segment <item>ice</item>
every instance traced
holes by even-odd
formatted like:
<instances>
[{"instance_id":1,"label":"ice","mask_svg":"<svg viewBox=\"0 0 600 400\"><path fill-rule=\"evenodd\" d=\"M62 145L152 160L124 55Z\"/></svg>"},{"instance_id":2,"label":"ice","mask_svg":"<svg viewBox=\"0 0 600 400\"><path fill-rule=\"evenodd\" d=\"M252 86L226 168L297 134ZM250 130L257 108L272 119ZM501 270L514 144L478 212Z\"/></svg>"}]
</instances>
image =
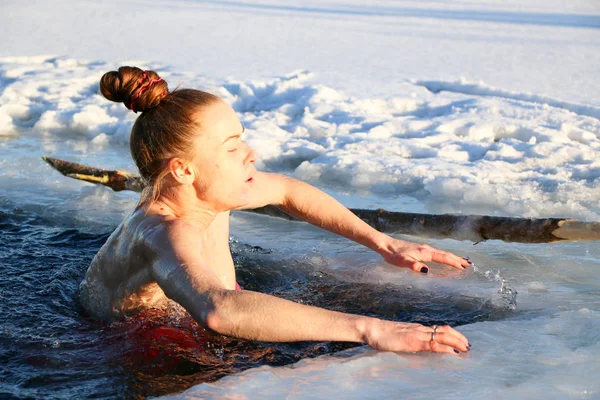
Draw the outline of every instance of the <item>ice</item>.
<instances>
[{"instance_id":1,"label":"ice","mask_svg":"<svg viewBox=\"0 0 600 400\"><path fill-rule=\"evenodd\" d=\"M600 120L559 107L531 103L520 99L449 92L430 93L419 91L417 86L407 83L405 95L386 99L357 99L327 86L311 83L311 73L301 71L270 80L243 82L236 81L212 82L215 91L234 106L247 130L246 140L259 154L258 168L282 171L317 185L362 194L376 193L388 196L409 195L423 202L429 211L463 213L469 208L478 213L514 216L539 217L559 216L590 220L599 219L598 194L594 184L600 176L596 155L600 147ZM23 132L66 139L72 150L82 154L100 151L111 144L125 148L134 116L123 107L106 101L96 94L98 77L110 66L100 63L88 64L74 60L53 57L49 59L0 60L0 71L35 70L34 76L14 77L2 94L0 131L14 135ZM54 82L54 87L68 90L47 89L48 81ZM64 72L65 64L77 69ZM574 192L579 193L575 200L570 194Z\"/></svg>"},{"instance_id":2,"label":"ice","mask_svg":"<svg viewBox=\"0 0 600 400\"><path fill-rule=\"evenodd\" d=\"M36 4L34 13L28 3L15 2L3 4L0 23L11 37L0 46L0 56L38 56L45 53L64 55L80 60L110 60L115 62L156 61L168 64L175 71L192 71L196 74L223 79L234 77L246 81L286 75L301 68L314 72L321 82L328 82L354 96L382 98L399 92L407 79L453 81L463 77L470 82L484 81L488 86L521 93L533 93L571 102L600 106L597 95L600 83L592 77L597 76L600 54L594 50L598 39L598 4L593 1L461 1L371 1L367 4L355 1L283 1L279 0L215 2L180 0L170 7L154 2L108 1L92 5L73 0L61 0L58 8L54 3Z\"/></svg>"},{"instance_id":3,"label":"ice","mask_svg":"<svg viewBox=\"0 0 600 400\"><path fill-rule=\"evenodd\" d=\"M593 331L600 328L598 314L584 308L576 311L561 312L531 320L507 322L485 322L463 327L462 331L468 336L473 348L469 354L460 358L451 356L378 353L363 347L330 357L302 361L290 367L275 368L262 367L224 378L215 383L198 385L180 394L161 397L165 399L274 398L304 399L341 397L351 399L375 398L456 399L505 398L509 396L516 398L594 398L600 395L600 383L595 378L600 371L600 367L595 358L600 350L600 338Z\"/></svg>"},{"instance_id":4,"label":"ice","mask_svg":"<svg viewBox=\"0 0 600 400\"><path fill-rule=\"evenodd\" d=\"M534 94L513 92L489 87L482 83L470 83L464 80L455 82L433 81L417 81L416 84L424 86L429 90L435 93L446 91L481 96L487 96L510 99L541 104L564 109L580 115L589 116L598 119L600 118L600 108L586 105L572 103Z\"/></svg>"}]
</instances>

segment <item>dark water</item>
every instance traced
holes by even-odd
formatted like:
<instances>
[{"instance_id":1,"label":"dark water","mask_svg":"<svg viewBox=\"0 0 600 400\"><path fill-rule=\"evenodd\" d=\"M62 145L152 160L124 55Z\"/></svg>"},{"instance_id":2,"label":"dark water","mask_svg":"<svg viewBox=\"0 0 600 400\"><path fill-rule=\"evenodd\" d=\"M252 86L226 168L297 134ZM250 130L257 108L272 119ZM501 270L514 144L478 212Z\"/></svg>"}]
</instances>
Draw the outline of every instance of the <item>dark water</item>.
<instances>
[{"instance_id":1,"label":"dark water","mask_svg":"<svg viewBox=\"0 0 600 400\"><path fill-rule=\"evenodd\" d=\"M216 380L228 374L263 365L278 366L356 346L350 343L321 343L309 342L289 344L256 343L228 338L206 332L187 316L182 316L121 322L105 325L88 319L73 298L88 265L109 234L91 234L66 226L56 226L44 217L12 208L0 212L0 398L80 399L85 398L143 398L182 391L197 384ZM454 326L484 320L505 318L512 307L494 306L490 300L456 295L439 295L432 299L431 294L391 285L362 284L343 281L300 260L291 260L270 250L248 246L231 240L239 282L245 289L265 292L296 301L337 310L401 321L412 321L428 324L449 324ZM155 332L152 345L138 339L149 330Z\"/></svg>"}]
</instances>

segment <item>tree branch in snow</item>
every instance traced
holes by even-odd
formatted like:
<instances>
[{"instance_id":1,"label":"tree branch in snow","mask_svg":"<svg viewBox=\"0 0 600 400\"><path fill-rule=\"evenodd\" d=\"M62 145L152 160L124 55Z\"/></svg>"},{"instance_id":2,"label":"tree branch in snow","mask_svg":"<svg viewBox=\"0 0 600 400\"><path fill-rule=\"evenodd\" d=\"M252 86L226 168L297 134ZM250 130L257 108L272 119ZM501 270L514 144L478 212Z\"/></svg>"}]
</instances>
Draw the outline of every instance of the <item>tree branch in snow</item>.
<instances>
[{"instance_id":1,"label":"tree branch in snow","mask_svg":"<svg viewBox=\"0 0 600 400\"><path fill-rule=\"evenodd\" d=\"M508 242L535 243L545 243L561 241L579 241L600 240L600 222L584 222L570 219L552 218L542 218L538 219L526 218L447 214L441 215L395 212L379 209L375 210L363 209L349 209L364 221L381 232L403 234L439 238L448 238L478 242L489 240L500 240ZM127 190L141 192L145 184L141 177L122 170L104 170L80 164L43 156L42 158L56 170L68 177L106 186L116 191ZM275 206L267 206L257 209L247 211L295 221L295 218Z\"/></svg>"}]
</instances>

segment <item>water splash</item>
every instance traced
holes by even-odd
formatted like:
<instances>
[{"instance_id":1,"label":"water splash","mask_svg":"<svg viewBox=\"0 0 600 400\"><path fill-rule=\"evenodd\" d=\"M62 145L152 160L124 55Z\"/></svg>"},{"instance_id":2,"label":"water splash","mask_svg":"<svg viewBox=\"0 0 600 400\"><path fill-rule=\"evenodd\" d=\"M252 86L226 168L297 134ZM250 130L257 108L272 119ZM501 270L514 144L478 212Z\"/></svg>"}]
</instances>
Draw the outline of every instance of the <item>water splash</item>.
<instances>
[{"instance_id":1,"label":"water splash","mask_svg":"<svg viewBox=\"0 0 600 400\"><path fill-rule=\"evenodd\" d=\"M495 271L489 270L483 271L474 264L472 264L473 272L484 276L487 280L500 283L500 287L497 293L492 298L492 302L495 306L508 309L509 310L516 310L517 306L516 298L518 293L507 279L503 278L500 274L500 271Z\"/></svg>"}]
</instances>

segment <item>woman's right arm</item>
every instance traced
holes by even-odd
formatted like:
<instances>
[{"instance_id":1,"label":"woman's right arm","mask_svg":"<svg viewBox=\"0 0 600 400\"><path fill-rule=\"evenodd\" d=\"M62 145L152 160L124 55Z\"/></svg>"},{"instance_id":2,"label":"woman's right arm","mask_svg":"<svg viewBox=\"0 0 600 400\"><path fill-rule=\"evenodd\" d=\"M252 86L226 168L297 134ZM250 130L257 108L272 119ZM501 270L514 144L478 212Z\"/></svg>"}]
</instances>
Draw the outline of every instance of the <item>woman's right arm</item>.
<instances>
[{"instance_id":1,"label":"woman's right arm","mask_svg":"<svg viewBox=\"0 0 600 400\"><path fill-rule=\"evenodd\" d=\"M440 327L435 336L435 341L431 342L433 328L416 324L391 322L369 317L348 314L305 305L261 293L245 290L239 291L227 290L207 266L200 255L199 245L186 228L174 224L165 237L160 238L162 244L160 254L152 264L152 270L154 277L166 296L182 305L200 325L220 334L244 339L271 342L316 341L342 341L363 343L380 350L409 352L430 351L452 353L469 351L467 339L452 327ZM180 227L186 232L176 232ZM165 242L173 245L165 247Z\"/></svg>"}]
</instances>

